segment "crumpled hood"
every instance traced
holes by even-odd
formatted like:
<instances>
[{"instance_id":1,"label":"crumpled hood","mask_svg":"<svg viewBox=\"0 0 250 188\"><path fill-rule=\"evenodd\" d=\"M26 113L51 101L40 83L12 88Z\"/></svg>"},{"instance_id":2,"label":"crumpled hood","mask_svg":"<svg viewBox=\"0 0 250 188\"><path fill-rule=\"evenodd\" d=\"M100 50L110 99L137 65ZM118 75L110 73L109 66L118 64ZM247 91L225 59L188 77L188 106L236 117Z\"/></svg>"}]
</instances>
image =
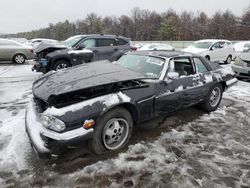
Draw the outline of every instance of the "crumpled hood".
<instances>
[{"instance_id":1,"label":"crumpled hood","mask_svg":"<svg viewBox=\"0 0 250 188\"><path fill-rule=\"evenodd\" d=\"M63 45L56 44L52 44L43 43L39 44L35 49L34 47L34 52L37 53L38 53L44 50L49 49L50 49L50 48L55 50L66 49L67 47Z\"/></svg>"},{"instance_id":2,"label":"crumpled hood","mask_svg":"<svg viewBox=\"0 0 250 188\"><path fill-rule=\"evenodd\" d=\"M196 54L200 54L208 50L209 49L204 49L192 47L188 47L182 50L182 51Z\"/></svg>"},{"instance_id":3,"label":"crumpled hood","mask_svg":"<svg viewBox=\"0 0 250 188\"><path fill-rule=\"evenodd\" d=\"M50 96L54 95L58 95L70 92L88 88L101 85L123 81L139 79L146 78L142 74L131 71L130 70L115 64L111 63L108 61L97 61L99 62L94 62L72 67L67 69L55 72L50 72L46 74L41 78L34 82L33 87L33 92L34 96L39 98L45 101L47 101Z\"/></svg>"}]
</instances>

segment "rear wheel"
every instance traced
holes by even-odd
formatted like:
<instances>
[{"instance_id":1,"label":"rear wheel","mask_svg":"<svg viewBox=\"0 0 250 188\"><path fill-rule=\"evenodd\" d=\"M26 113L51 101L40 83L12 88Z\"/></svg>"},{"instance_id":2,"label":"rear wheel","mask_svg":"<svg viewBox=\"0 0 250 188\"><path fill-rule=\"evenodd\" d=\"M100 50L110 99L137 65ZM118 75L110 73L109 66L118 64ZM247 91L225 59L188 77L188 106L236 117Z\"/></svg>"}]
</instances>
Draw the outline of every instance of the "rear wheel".
<instances>
[{"instance_id":1,"label":"rear wheel","mask_svg":"<svg viewBox=\"0 0 250 188\"><path fill-rule=\"evenodd\" d=\"M233 56L229 55L226 60L225 62L226 64L230 64L232 60L232 57Z\"/></svg>"},{"instance_id":2,"label":"rear wheel","mask_svg":"<svg viewBox=\"0 0 250 188\"><path fill-rule=\"evenodd\" d=\"M202 105L203 109L208 112L210 112L216 110L220 104L222 98L223 88L222 90L222 86L221 84L217 84L211 88L208 95L207 96L203 104Z\"/></svg>"},{"instance_id":3,"label":"rear wheel","mask_svg":"<svg viewBox=\"0 0 250 188\"><path fill-rule=\"evenodd\" d=\"M53 70L57 71L58 70L66 69L66 68L70 67L70 63L64 60L62 60L55 62L55 64L53 66Z\"/></svg>"},{"instance_id":4,"label":"rear wheel","mask_svg":"<svg viewBox=\"0 0 250 188\"><path fill-rule=\"evenodd\" d=\"M133 121L131 115L126 109L118 107L108 112L100 118L97 120L96 125L94 132L93 138L89 141L89 146L92 151L96 154L100 154L105 153L109 151L113 151L118 150L125 146L128 142L132 134L133 126Z\"/></svg>"},{"instance_id":5,"label":"rear wheel","mask_svg":"<svg viewBox=\"0 0 250 188\"><path fill-rule=\"evenodd\" d=\"M210 60L210 56L209 57L208 55L204 57L208 60Z\"/></svg>"},{"instance_id":6,"label":"rear wheel","mask_svg":"<svg viewBox=\"0 0 250 188\"><path fill-rule=\"evenodd\" d=\"M25 55L21 54L16 54L13 58L13 62L17 64L23 64L24 63L26 58Z\"/></svg>"}]
</instances>

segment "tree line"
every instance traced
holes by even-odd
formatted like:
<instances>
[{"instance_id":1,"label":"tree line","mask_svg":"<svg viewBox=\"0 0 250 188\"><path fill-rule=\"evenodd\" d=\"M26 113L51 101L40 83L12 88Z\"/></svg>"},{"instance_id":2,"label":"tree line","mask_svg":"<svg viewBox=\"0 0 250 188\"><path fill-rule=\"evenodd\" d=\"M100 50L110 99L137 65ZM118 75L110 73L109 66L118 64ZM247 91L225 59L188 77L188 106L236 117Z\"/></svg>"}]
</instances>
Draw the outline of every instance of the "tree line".
<instances>
[{"instance_id":1,"label":"tree line","mask_svg":"<svg viewBox=\"0 0 250 188\"><path fill-rule=\"evenodd\" d=\"M60 40L64 40L71 36L79 34L91 34L96 33L111 34L115 34L130 37L133 41L172 40L196 40L208 38L216 38L234 40L250 40L250 7L244 11L240 17L235 16L232 12L228 10L223 12L218 11L213 15L209 17L205 12L194 13L192 12L184 11L178 14L175 10L170 9L163 13L158 13L155 11L151 11L138 8L135 8L131 10L129 15L111 16L101 17L94 13L88 14L84 19L80 19L74 22L69 22L68 20L54 24L50 23L48 27L28 32L22 32L15 34L4 36L7 37L21 37L29 39L36 38L48 38Z\"/></svg>"}]
</instances>

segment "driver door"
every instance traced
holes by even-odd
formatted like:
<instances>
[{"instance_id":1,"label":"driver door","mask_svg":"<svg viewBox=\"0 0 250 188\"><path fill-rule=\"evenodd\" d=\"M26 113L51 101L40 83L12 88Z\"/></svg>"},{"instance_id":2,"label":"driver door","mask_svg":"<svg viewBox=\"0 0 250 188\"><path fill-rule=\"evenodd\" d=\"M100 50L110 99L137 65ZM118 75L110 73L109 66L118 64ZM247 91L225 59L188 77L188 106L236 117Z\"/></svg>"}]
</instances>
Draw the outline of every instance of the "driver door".
<instances>
[{"instance_id":1,"label":"driver door","mask_svg":"<svg viewBox=\"0 0 250 188\"><path fill-rule=\"evenodd\" d=\"M155 103L155 110L156 116L166 114L177 110L192 103L196 99L197 95L193 95L196 89L195 88L199 81L199 77L195 73L195 68L191 58L189 57L178 57L170 60L164 81L160 83L158 96L156 96Z\"/></svg>"}]
</instances>

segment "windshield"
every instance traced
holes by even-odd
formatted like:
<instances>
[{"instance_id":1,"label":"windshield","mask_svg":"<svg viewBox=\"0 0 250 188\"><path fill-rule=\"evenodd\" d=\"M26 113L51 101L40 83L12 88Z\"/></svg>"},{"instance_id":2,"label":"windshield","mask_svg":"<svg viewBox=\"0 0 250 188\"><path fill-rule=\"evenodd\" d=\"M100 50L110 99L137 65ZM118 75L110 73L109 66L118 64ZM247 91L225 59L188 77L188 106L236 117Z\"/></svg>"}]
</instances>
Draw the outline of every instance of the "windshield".
<instances>
[{"instance_id":1,"label":"windshield","mask_svg":"<svg viewBox=\"0 0 250 188\"><path fill-rule=\"evenodd\" d=\"M246 43L244 46L244 48L250 48L250 43Z\"/></svg>"},{"instance_id":2,"label":"windshield","mask_svg":"<svg viewBox=\"0 0 250 188\"><path fill-rule=\"evenodd\" d=\"M127 54L123 56L116 62L116 63L123 67L127 68L135 72L138 72L142 74L147 78L151 78L158 79L160 76L162 72L165 60L162 58L155 57L143 55L131 54Z\"/></svg>"},{"instance_id":3,"label":"windshield","mask_svg":"<svg viewBox=\"0 0 250 188\"><path fill-rule=\"evenodd\" d=\"M83 38L83 36L73 36L75 37L71 37L66 40L62 42L61 43L61 44L67 46L67 47L71 47L75 45L77 42Z\"/></svg>"},{"instance_id":4,"label":"windshield","mask_svg":"<svg viewBox=\"0 0 250 188\"><path fill-rule=\"evenodd\" d=\"M209 47L214 43L210 42L196 42L194 43L190 46L197 48L205 49L209 49Z\"/></svg>"}]
</instances>

